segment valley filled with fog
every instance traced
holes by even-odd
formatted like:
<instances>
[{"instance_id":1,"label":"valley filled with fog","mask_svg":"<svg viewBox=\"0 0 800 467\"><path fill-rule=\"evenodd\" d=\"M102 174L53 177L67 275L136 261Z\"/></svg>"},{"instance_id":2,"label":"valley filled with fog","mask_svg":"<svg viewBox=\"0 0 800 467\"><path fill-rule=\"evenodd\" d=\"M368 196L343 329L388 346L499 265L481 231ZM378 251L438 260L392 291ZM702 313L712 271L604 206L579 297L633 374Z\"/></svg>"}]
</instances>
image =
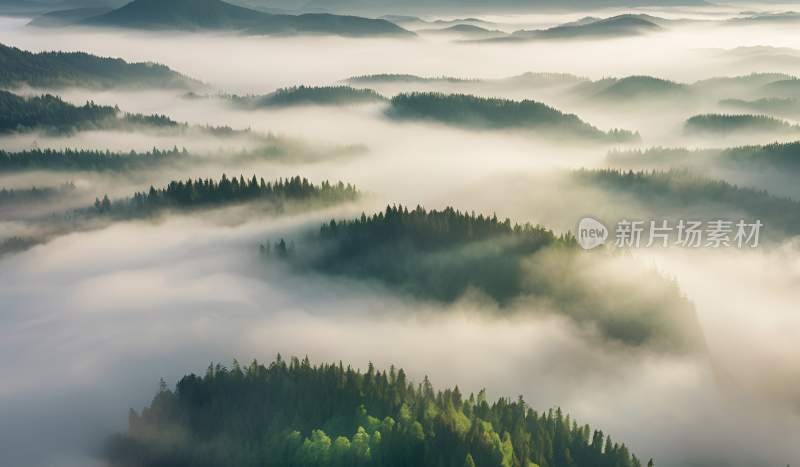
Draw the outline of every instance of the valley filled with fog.
<instances>
[{"instance_id":1,"label":"valley filled with fog","mask_svg":"<svg viewBox=\"0 0 800 467\"><path fill-rule=\"evenodd\" d=\"M779 15L800 5L755 3L688 6L469 10L404 7L395 13L420 18L385 20L415 35L378 37L322 33L259 35L231 30L196 31L92 26L90 22L44 28L27 25L41 11L0 17L0 243L0 464L11 466L114 466L107 453L109 436L129 429L129 406L139 412L153 401L161 377L171 389L187 374L203 375L209 363L271 363L277 355L357 368L403 368L410 381L477 394L485 387L488 400L523 397L537 411L558 407L658 466L780 466L800 463L800 184L800 15ZM675 245L614 249L613 225L623 219L676 223L682 219L763 222L759 247L685 248ZM91 72L81 60L43 52L78 52L170 67L151 81ZM578 251L574 236L583 217L601 220L612 232L604 248ZM64 68L38 81L19 78L13 60ZM386 5L347 13L374 18L396 12ZM647 23L604 24L617 16ZM476 26L446 30L452 23Z\"/></svg>"}]
</instances>

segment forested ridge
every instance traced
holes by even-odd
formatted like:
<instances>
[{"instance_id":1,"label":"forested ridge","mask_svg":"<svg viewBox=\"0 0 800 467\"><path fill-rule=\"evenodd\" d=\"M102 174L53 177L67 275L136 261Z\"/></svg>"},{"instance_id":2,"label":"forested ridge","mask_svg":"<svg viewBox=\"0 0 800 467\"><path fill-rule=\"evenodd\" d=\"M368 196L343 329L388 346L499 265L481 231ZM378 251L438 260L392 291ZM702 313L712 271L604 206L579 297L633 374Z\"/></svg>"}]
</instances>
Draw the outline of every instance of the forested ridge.
<instances>
[{"instance_id":1,"label":"forested ridge","mask_svg":"<svg viewBox=\"0 0 800 467\"><path fill-rule=\"evenodd\" d=\"M168 210L195 210L207 208L214 208L246 203L276 213L282 213L288 210L311 209L358 200L362 194L354 185L324 181L316 185L305 178L297 176L268 181L255 177L246 180L243 176L228 178L224 173L219 181L208 178L182 181L174 180L164 187L158 189L152 186L147 190L135 193L130 197L111 200L106 194L102 199L96 198L93 206L75 208L62 214L42 217L37 225L42 233L36 236L6 238L0 246L0 254L22 250L36 244L45 242L52 237L75 231L89 230L105 226L112 222L136 219L151 219ZM12 202L22 196L30 197L32 190L12 193L0 191L0 207L5 202ZM68 194L73 189L71 184L58 191L51 189L44 190L50 199Z\"/></svg>"},{"instance_id":2,"label":"forested ridge","mask_svg":"<svg viewBox=\"0 0 800 467\"><path fill-rule=\"evenodd\" d=\"M302 85L277 90L272 94L261 97L256 100L255 106L289 106L307 104L343 106L358 105L389 101L384 97L370 89L358 89L347 86L308 87Z\"/></svg>"},{"instance_id":3,"label":"forested ridge","mask_svg":"<svg viewBox=\"0 0 800 467\"><path fill-rule=\"evenodd\" d=\"M59 150L49 149L35 149L16 152L6 152L0 148L0 173L40 170L63 171L108 171L124 173L131 171L153 169L193 161L200 163L208 158L198 153L189 152L184 148L179 151L176 145L172 150L160 150L154 147L151 151L136 152L106 151L64 148ZM257 160L284 160L289 158L311 162L329 158L353 156L368 153L368 148L362 144L318 146L307 142L271 134L263 135L244 131L230 130L236 134L248 133L260 145L249 151L244 149L237 151L219 151L229 160L229 164L241 165ZM197 131L208 132L221 132L226 137L226 128L194 127Z\"/></svg>"},{"instance_id":4,"label":"forested ridge","mask_svg":"<svg viewBox=\"0 0 800 467\"><path fill-rule=\"evenodd\" d=\"M77 131L102 130L119 130L144 127L155 128L189 128L188 124L175 122L164 115L149 115L125 113L118 117L121 112L118 107L98 105L91 101L82 106L77 106L63 100L59 97L48 94L37 96L19 96L0 89L0 133L9 132L45 131L55 133L69 133ZM208 132L225 134L226 130L233 131L225 126L215 128L207 128Z\"/></svg>"},{"instance_id":5,"label":"forested ridge","mask_svg":"<svg viewBox=\"0 0 800 467\"><path fill-rule=\"evenodd\" d=\"M544 312L565 315L581 326L595 327L604 338L635 346L656 346L671 352L702 350L705 344L697 320L694 306L680 290L675 278L665 277L656 270L648 270L632 260L628 266L637 272L637 281L618 280L600 270L620 253L602 249L587 253L577 247L577 241L571 233L557 235L542 226L512 224L510 220L458 211L452 208L428 211L419 206L411 210L402 206L388 206L384 212L351 220L332 220L321 227L318 235L302 241L289 253L277 249L275 256L282 257L299 274L314 272L336 277L379 282L391 291L425 301L451 303L470 293L478 293L497 302L498 313ZM649 293L644 295L638 291L647 286Z\"/></svg>"},{"instance_id":6,"label":"forested ridge","mask_svg":"<svg viewBox=\"0 0 800 467\"><path fill-rule=\"evenodd\" d=\"M639 134L627 130L615 129L606 133L583 121L574 114L566 114L542 103L529 100L515 101L505 99L476 97L472 95L412 92L398 94L391 99L392 108L391 115L397 118L430 119L463 126L493 129L520 129L541 130L542 134L562 136L571 135L591 139L623 142L640 140Z\"/></svg>"},{"instance_id":7,"label":"forested ridge","mask_svg":"<svg viewBox=\"0 0 800 467\"><path fill-rule=\"evenodd\" d=\"M109 439L106 456L113 466L269 466L493 467L641 467L641 462L625 444L615 443L600 430L592 430L588 424L580 426L559 408L538 413L522 399L501 398L490 404L484 390L465 396L458 387L436 391L427 376L420 383L410 380L403 369L376 370L371 361L366 372L339 363L312 366L307 356L302 362L295 356L288 363L279 356L268 367L255 361L244 368L234 360L232 369L211 363L203 376L185 375L172 392L163 381L150 406L139 413L130 408L128 430Z\"/></svg>"},{"instance_id":8,"label":"forested ridge","mask_svg":"<svg viewBox=\"0 0 800 467\"><path fill-rule=\"evenodd\" d=\"M154 63L129 63L119 58L101 57L81 52L42 52L36 54L0 44L0 87L15 88L25 85L35 88L60 88L71 87L108 88L121 86L130 87L174 88L185 89L202 85L200 81L195 80L174 71L165 65Z\"/></svg>"},{"instance_id":9,"label":"forested ridge","mask_svg":"<svg viewBox=\"0 0 800 467\"><path fill-rule=\"evenodd\" d=\"M697 149L653 147L642 151L638 149L619 150L619 149L610 150L607 155L609 162L615 164L635 163L653 167L667 168L675 166L695 166L710 162L715 162L725 165L739 165L745 168L754 169L774 168L784 170L800 170L800 141L784 143L777 142L765 145L752 145L733 147L722 149Z\"/></svg>"},{"instance_id":10,"label":"forested ridge","mask_svg":"<svg viewBox=\"0 0 800 467\"><path fill-rule=\"evenodd\" d=\"M762 115L751 115L705 114L691 117L685 121L685 129L687 132L700 133L716 133L720 134L731 133L737 131L773 132L777 131L790 132L800 132L800 125L792 125L786 121L778 118Z\"/></svg>"},{"instance_id":11,"label":"forested ridge","mask_svg":"<svg viewBox=\"0 0 800 467\"><path fill-rule=\"evenodd\" d=\"M35 186L29 189L6 189L4 186L0 192L0 207L14 203L38 202L51 200L55 198L67 197L75 193L76 188L73 182L67 182L57 187L48 187L37 189Z\"/></svg>"},{"instance_id":12,"label":"forested ridge","mask_svg":"<svg viewBox=\"0 0 800 467\"><path fill-rule=\"evenodd\" d=\"M218 183L211 179L202 179L182 181L173 181L167 186L161 189L156 189L151 186L149 191L135 193L131 201L131 206L134 211L141 210L147 211L169 207L191 207L257 200L270 201L301 200L315 200L325 203L331 203L353 201L361 195L354 185L345 184L341 181L332 185L328 180L316 185L299 176L266 182L263 177L259 180L255 175L250 179L232 177L228 179L224 173Z\"/></svg>"},{"instance_id":13,"label":"forested ridge","mask_svg":"<svg viewBox=\"0 0 800 467\"><path fill-rule=\"evenodd\" d=\"M791 235L800 234L800 203L788 197L781 198L770 194L766 191L733 185L723 180L715 180L693 174L686 169L657 170L636 172L611 169L601 169L591 170L582 168L571 173L573 180L584 185L593 185L604 189L615 190L629 194L639 201L651 207L680 208L700 205L709 206L719 205L737 210L755 219L765 221L769 231L781 231Z\"/></svg>"},{"instance_id":14,"label":"forested ridge","mask_svg":"<svg viewBox=\"0 0 800 467\"><path fill-rule=\"evenodd\" d=\"M88 102L83 106L79 107L61 100L59 97L48 94L29 98L18 96L9 92L0 90L0 133L12 131L20 132L35 129L53 129L60 132L91 128L96 124L115 117L120 110L114 107L97 105L92 102Z\"/></svg>"},{"instance_id":15,"label":"forested ridge","mask_svg":"<svg viewBox=\"0 0 800 467\"><path fill-rule=\"evenodd\" d=\"M151 151L138 153L134 151L127 153L95 150L73 149L66 148L62 150L44 149L38 149L15 152L7 152L0 149L0 172L8 172L30 170L79 171L121 171L151 168L183 160L190 155L185 148L179 152L176 145L173 150L159 150L155 148Z\"/></svg>"}]
</instances>

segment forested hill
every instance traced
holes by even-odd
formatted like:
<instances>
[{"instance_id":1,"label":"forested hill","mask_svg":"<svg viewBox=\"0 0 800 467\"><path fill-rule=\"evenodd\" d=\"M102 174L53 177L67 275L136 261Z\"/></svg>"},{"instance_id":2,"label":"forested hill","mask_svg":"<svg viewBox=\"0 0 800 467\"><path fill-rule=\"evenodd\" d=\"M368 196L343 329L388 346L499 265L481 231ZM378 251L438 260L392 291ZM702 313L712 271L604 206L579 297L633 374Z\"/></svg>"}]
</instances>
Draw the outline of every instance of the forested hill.
<instances>
[{"instance_id":1,"label":"forested hill","mask_svg":"<svg viewBox=\"0 0 800 467\"><path fill-rule=\"evenodd\" d=\"M116 117L120 109L113 107L96 105L90 102L83 106L79 107L63 101L58 97L49 94L30 98L18 96L9 92L0 90L0 133L12 131L27 131L33 129L50 129L60 132L82 129L94 128L99 123Z\"/></svg>"},{"instance_id":2,"label":"forested hill","mask_svg":"<svg viewBox=\"0 0 800 467\"><path fill-rule=\"evenodd\" d=\"M484 390L465 396L458 387L436 391L427 376L420 383L410 380L403 369L376 370L371 362L364 373L341 363L312 366L307 356L302 362L293 356L288 364L279 356L267 366L254 361L250 366L241 367L235 360L231 369L211 363L203 376L187 375L178 382L173 393L163 381L150 406L139 413L130 408L128 431L113 436L107 446L107 457L112 466L215 467L225 465L248 467L274 466L345 467L476 467L642 467L641 461L623 444L615 443L600 430L579 424L559 408L538 413L519 396L489 403ZM655 466L651 458L647 467Z\"/></svg>"},{"instance_id":3,"label":"forested hill","mask_svg":"<svg viewBox=\"0 0 800 467\"><path fill-rule=\"evenodd\" d=\"M681 167L698 168L711 164L715 164L723 167L737 166L751 170L773 169L800 173L800 141L785 143L774 143L766 145L755 145L734 147L722 149L698 149L653 147L644 151L636 149L628 150L613 150L608 152L607 159L610 164L618 166L654 167L661 168Z\"/></svg>"},{"instance_id":4,"label":"forested hill","mask_svg":"<svg viewBox=\"0 0 800 467\"><path fill-rule=\"evenodd\" d=\"M190 89L202 86L201 82L176 72L164 65L152 63L128 63L121 59L100 57L80 52L44 52L36 54L0 44L0 87L12 89L27 86L34 88L64 88L69 87L110 88L115 87L140 88Z\"/></svg>"},{"instance_id":5,"label":"forested hill","mask_svg":"<svg viewBox=\"0 0 800 467\"><path fill-rule=\"evenodd\" d=\"M396 118L407 119L429 119L466 127L494 129L520 129L537 131L542 136L557 137L576 136L584 139L617 142L640 141L640 135L627 130L615 129L606 133L583 121L575 114L566 114L542 103L528 100L518 101L495 98L484 98L471 95L414 92L399 94L391 99L392 108L388 114Z\"/></svg>"},{"instance_id":6,"label":"forested hill","mask_svg":"<svg viewBox=\"0 0 800 467\"><path fill-rule=\"evenodd\" d=\"M725 215L723 209L728 212L735 212L754 220L759 219L768 227L761 235L761 241L768 239L782 241L788 236L800 235L800 202L785 197L781 198L771 195L766 191L732 185L722 180L715 180L693 174L686 169L658 170L633 172L610 169L589 170L580 169L571 172L572 179L583 186L595 186L608 192L625 193L653 211L665 214L679 212L699 206L713 206L717 216Z\"/></svg>"},{"instance_id":7,"label":"forested hill","mask_svg":"<svg viewBox=\"0 0 800 467\"><path fill-rule=\"evenodd\" d=\"M778 118L761 115L733 115L706 114L694 116L686 120L684 128L686 132L690 133L709 134L718 134L723 135L735 132L800 133L800 125L793 125L786 121Z\"/></svg>"},{"instance_id":8,"label":"forested hill","mask_svg":"<svg viewBox=\"0 0 800 467\"><path fill-rule=\"evenodd\" d=\"M289 35L309 33L362 37L384 36L389 37L413 37L415 34L387 21L374 19L326 14L274 15L224 2L220 0L135 0L120 8L104 14L78 21L75 25L135 28L139 29L201 31L215 31L219 30L238 31L253 35Z\"/></svg>"},{"instance_id":9,"label":"forested hill","mask_svg":"<svg viewBox=\"0 0 800 467\"><path fill-rule=\"evenodd\" d=\"M381 283L390 291L419 300L445 303L454 302L469 293L477 293L496 302L501 313L550 312L567 316L581 325L594 326L605 338L632 346L653 346L672 352L702 351L705 347L693 304L682 294L676 282L631 260L625 267L636 273L636 280L627 282L601 272L614 258L602 249L586 254L578 248L576 238L569 233L558 235L540 225L520 225L492 216L477 215L448 208L441 211L388 205L385 212L350 220L332 220L322 226L317 237L299 243L285 259L299 275L310 271L330 276ZM283 255L267 254L267 261ZM648 294L642 294L639 287L649 290Z\"/></svg>"},{"instance_id":10,"label":"forested hill","mask_svg":"<svg viewBox=\"0 0 800 467\"><path fill-rule=\"evenodd\" d=\"M258 107L283 107L297 105L313 104L317 105L348 106L385 102L389 100L372 90L368 89L358 89L347 86L313 87L302 86L278 89L276 92L256 99L254 105Z\"/></svg>"}]
</instances>

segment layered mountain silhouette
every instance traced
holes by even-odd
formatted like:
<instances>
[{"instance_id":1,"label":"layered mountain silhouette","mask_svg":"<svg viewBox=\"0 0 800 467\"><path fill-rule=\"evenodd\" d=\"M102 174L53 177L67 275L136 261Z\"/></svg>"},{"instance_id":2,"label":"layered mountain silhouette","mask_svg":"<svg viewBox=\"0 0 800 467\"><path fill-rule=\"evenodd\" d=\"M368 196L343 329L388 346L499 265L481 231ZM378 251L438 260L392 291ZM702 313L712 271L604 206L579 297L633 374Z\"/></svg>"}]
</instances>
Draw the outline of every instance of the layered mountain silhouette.
<instances>
[{"instance_id":1,"label":"layered mountain silhouette","mask_svg":"<svg viewBox=\"0 0 800 467\"><path fill-rule=\"evenodd\" d=\"M119 8L107 13L77 21L74 25L113 27L158 30L180 30L196 32L207 31L240 31L245 34L261 35L329 34L354 37L411 37L415 34L387 21L350 16L344 16L327 14L275 15L234 5L218 0L135 0Z\"/></svg>"},{"instance_id":2,"label":"layered mountain silhouette","mask_svg":"<svg viewBox=\"0 0 800 467\"><path fill-rule=\"evenodd\" d=\"M591 18L587 21L574 23L541 30L524 30L516 31L507 37L488 39L490 41L513 41L581 38L614 37L633 36L656 32L664 31L665 29L650 21L633 15L621 15L601 20Z\"/></svg>"}]
</instances>

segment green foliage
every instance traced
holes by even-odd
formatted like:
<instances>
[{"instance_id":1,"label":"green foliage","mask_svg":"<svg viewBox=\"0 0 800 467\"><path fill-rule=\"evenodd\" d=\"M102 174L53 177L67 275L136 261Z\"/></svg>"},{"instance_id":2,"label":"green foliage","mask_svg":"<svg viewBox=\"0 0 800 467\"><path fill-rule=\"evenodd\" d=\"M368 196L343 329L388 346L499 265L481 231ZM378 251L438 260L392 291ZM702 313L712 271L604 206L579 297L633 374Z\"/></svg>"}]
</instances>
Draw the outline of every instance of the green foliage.
<instances>
[{"instance_id":1,"label":"green foliage","mask_svg":"<svg viewBox=\"0 0 800 467\"><path fill-rule=\"evenodd\" d=\"M763 115L736 115L707 114L694 116L685 121L685 131L692 133L708 133L725 134L744 131L759 132L795 132L800 131L800 125L791 125L784 120Z\"/></svg>"},{"instance_id":2,"label":"green foliage","mask_svg":"<svg viewBox=\"0 0 800 467\"><path fill-rule=\"evenodd\" d=\"M567 114L539 102L524 100L520 102L504 99L479 97L461 94L423 93L401 93L391 99L392 115L398 118L429 119L462 126L495 129L523 129L540 131L543 135L556 136L572 135L584 138L622 142L640 140L639 132L633 133L627 130L612 130L606 133L583 121L574 114Z\"/></svg>"},{"instance_id":3,"label":"green foliage","mask_svg":"<svg viewBox=\"0 0 800 467\"><path fill-rule=\"evenodd\" d=\"M349 86L308 87L302 86L279 89L273 94L262 97L257 101L256 106L287 106L307 104L343 106L368 104L388 101L382 96L371 89L356 89Z\"/></svg>"},{"instance_id":4,"label":"green foliage","mask_svg":"<svg viewBox=\"0 0 800 467\"><path fill-rule=\"evenodd\" d=\"M107 448L107 457L112 466L205 466L234 465L240 466L387 467L437 467L441 465L495 467L588 467L601 466L632 467L633 459L625 445L612 444L602 431L591 431L588 425L580 426L558 408L540 414L528 406L520 396L517 401L502 398L490 405L485 400L465 399L456 390L435 391L427 377L419 384L409 381L404 371L378 372L370 362L367 373L342 364L312 366L307 356L302 362L294 356L288 364L279 357L267 367L255 361L242 370L234 359L233 370L212 363L203 377L192 374L181 379L174 391L161 390L140 415L131 408L128 431L112 437Z\"/></svg>"}]
</instances>

